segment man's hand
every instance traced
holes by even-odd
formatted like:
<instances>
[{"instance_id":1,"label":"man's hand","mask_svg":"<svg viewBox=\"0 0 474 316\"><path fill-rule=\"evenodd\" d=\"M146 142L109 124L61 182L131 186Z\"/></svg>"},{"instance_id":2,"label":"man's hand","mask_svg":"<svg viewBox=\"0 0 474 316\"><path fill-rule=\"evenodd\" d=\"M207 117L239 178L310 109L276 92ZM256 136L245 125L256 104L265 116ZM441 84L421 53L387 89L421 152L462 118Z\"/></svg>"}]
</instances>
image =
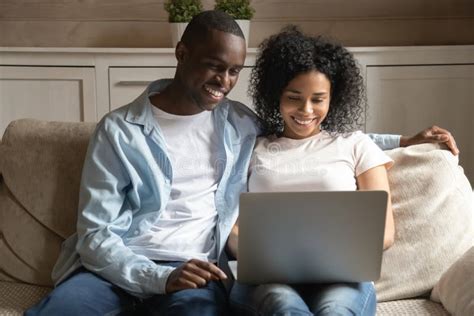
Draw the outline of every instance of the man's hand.
<instances>
[{"instance_id":1,"label":"man's hand","mask_svg":"<svg viewBox=\"0 0 474 316\"><path fill-rule=\"evenodd\" d=\"M195 259L192 259L173 270L169 276L166 285L166 294L185 289L194 289L205 286L210 281L215 281L223 279L228 279L224 272L215 265L208 262Z\"/></svg>"},{"instance_id":2,"label":"man's hand","mask_svg":"<svg viewBox=\"0 0 474 316\"><path fill-rule=\"evenodd\" d=\"M412 145L424 143L444 143L454 155L459 155L459 150L453 137L450 132L444 129L437 126L433 126L428 128L427 128L415 135L410 137L406 136L402 136L400 140L400 147L406 147Z\"/></svg>"}]
</instances>

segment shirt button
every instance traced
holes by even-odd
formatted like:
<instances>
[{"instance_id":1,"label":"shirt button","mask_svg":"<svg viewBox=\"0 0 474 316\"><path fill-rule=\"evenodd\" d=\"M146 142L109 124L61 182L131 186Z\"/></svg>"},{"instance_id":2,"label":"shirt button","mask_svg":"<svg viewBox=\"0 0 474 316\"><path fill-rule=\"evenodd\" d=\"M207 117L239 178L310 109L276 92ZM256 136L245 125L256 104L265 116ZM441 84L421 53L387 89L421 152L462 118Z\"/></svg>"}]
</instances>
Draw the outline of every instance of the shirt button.
<instances>
[{"instance_id":1,"label":"shirt button","mask_svg":"<svg viewBox=\"0 0 474 316\"><path fill-rule=\"evenodd\" d=\"M138 230L135 230L133 234L136 236L140 233L139 232Z\"/></svg>"}]
</instances>

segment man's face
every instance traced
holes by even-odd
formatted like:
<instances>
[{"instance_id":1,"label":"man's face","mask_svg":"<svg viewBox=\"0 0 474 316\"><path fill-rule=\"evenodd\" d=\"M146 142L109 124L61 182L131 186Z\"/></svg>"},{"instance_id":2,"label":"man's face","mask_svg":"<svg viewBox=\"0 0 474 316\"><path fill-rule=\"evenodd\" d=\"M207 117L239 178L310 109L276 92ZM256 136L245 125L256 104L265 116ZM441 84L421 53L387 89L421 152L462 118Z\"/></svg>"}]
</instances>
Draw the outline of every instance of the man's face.
<instances>
[{"instance_id":1,"label":"man's face","mask_svg":"<svg viewBox=\"0 0 474 316\"><path fill-rule=\"evenodd\" d=\"M231 90L236 84L240 71L243 67L246 54L245 39L232 34L216 30L212 30L206 38L204 42L192 44L192 47L187 47L182 43L178 44L176 55L178 59L178 70L179 78L184 87L183 95L185 94L191 105L190 112L206 110L213 110L217 105Z\"/></svg>"}]
</instances>

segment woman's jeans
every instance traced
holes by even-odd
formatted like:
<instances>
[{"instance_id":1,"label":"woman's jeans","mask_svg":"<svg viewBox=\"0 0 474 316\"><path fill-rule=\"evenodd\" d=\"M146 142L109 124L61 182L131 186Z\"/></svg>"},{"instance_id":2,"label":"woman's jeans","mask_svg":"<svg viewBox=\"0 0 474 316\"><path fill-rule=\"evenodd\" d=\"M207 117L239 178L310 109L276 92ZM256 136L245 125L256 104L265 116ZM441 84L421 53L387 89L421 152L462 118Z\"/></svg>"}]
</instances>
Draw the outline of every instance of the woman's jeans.
<instances>
[{"instance_id":1,"label":"woman's jeans","mask_svg":"<svg viewBox=\"0 0 474 316\"><path fill-rule=\"evenodd\" d=\"M372 282L357 283L344 283L304 285L269 284L256 286L250 285L246 285L235 282L230 295L230 303L235 315L260 315L264 316L269 315L337 315L375 315L376 309L376 298L374 286Z\"/></svg>"},{"instance_id":2,"label":"woman's jeans","mask_svg":"<svg viewBox=\"0 0 474 316\"><path fill-rule=\"evenodd\" d=\"M61 315L78 315L82 316L97 315L230 315L227 292L221 282L209 282L204 288L184 290L164 295L155 295L147 299L140 299L131 295L120 288L83 268L81 268L65 281L55 288L51 293L35 306L28 310L24 315L45 315L50 316ZM172 262L167 265L176 266L182 262Z\"/></svg>"}]
</instances>

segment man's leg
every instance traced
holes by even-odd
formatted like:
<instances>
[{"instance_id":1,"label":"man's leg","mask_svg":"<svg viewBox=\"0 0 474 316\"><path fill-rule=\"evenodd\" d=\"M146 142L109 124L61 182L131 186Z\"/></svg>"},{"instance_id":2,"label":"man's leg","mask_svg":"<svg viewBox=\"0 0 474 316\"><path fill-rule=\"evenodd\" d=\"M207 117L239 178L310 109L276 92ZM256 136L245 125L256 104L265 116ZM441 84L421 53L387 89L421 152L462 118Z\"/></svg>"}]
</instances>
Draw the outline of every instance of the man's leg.
<instances>
[{"instance_id":1,"label":"man's leg","mask_svg":"<svg viewBox=\"0 0 474 316\"><path fill-rule=\"evenodd\" d=\"M204 287L196 289L188 289L162 295L156 295L148 299L144 300L142 308L147 311L145 315L178 315L182 316L189 315L201 315L205 316L210 315L230 315L226 290L224 286L221 282L217 282L211 281Z\"/></svg>"},{"instance_id":2,"label":"man's leg","mask_svg":"<svg viewBox=\"0 0 474 316\"><path fill-rule=\"evenodd\" d=\"M339 283L315 286L309 285L302 286L299 291L312 312L316 315L351 315L371 316L375 315L376 309L376 298L374 286L372 282L364 282L362 283Z\"/></svg>"},{"instance_id":3,"label":"man's leg","mask_svg":"<svg viewBox=\"0 0 474 316\"><path fill-rule=\"evenodd\" d=\"M139 304L139 300L118 287L90 272L83 268L81 268L69 278L63 282L57 287L46 297L36 305L25 312L25 316L42 315L52 316L59 315L78 315L83 316L88 315L112 315L132 313L135 305Z\"/></svg>"},{"instance_id":4,"label":"man's leg","mask_svg":"<svg viewBox=\"0 0 474 316\"><path fill-rule=\"evenodd\" d=\"M242 284L235 282L230 295L230 303L232 311L234 315L303 315L313 315L299 294L292 286L283 284L270 284L254 286Z\"/></svg>"}]
</instances>

